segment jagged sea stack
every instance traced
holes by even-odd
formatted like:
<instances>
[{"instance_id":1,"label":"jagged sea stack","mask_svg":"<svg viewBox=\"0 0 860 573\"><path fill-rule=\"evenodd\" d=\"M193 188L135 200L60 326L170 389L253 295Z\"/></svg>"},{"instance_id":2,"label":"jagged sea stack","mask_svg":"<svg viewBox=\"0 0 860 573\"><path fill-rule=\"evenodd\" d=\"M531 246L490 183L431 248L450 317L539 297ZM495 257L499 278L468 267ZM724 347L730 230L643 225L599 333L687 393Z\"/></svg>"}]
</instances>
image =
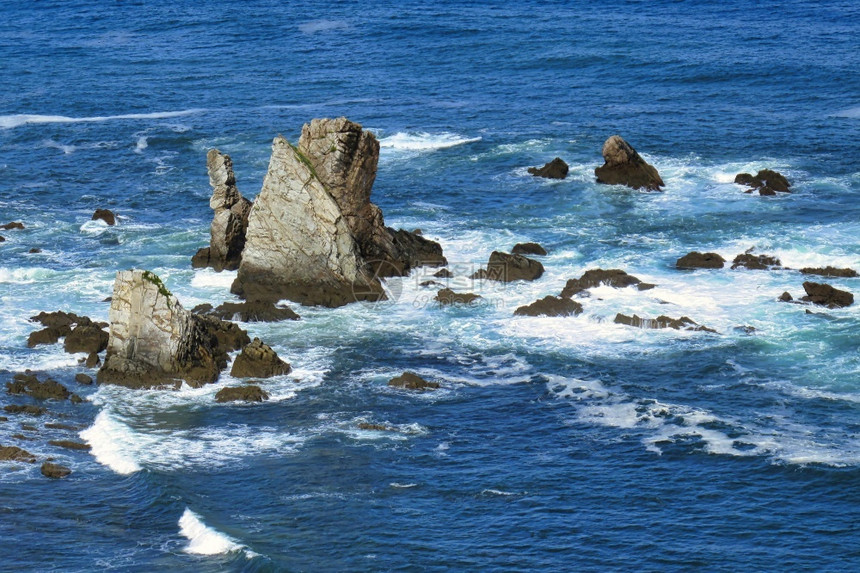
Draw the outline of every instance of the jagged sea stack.
<instances>
[{"instance_id":1,"label":"jagged sea stack","mask_svg":"<svg viewBox=\"0 0 860 573\"><path fill-rule=\"evenodd\" d=\"M595 174L599 183L624 185L637 189L642 188L653 191L660 191L664 183L656 169L645 161L627 142L618 135L614 135L607 139L603 146L602 153L605 161L604 165L596 168Z\"/></svg>"}]
</instances>

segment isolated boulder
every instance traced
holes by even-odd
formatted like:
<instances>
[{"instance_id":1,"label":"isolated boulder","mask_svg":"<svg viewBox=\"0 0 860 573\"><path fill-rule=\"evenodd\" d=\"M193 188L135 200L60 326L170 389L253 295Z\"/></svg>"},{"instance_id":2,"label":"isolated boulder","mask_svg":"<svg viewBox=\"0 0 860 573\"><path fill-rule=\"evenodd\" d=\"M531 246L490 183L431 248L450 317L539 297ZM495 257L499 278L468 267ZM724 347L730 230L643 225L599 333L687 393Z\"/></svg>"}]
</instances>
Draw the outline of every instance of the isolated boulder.
<instances>
[{"instance_id":1,"label":"isolated boulder","mask_svg":"<svg viewBox=\"0 0 860 573\"><path fill-rule=\"evenodd\" d=\"M43 476L53 479L65 478L72 473L69 468L61 465L45 461L42 465L40 469Z\"/></svg>"},{"instance_id":2,"label":"isolated boulder","mask_svg":"<svg viewBox=\"0 0 860 573\"><path fill-rule=\"evenodd\" d=\"M746 193L751 193L755 190L758 190L760 195L767 196L772 196L779 192L790 193L790 184L786 178L776 171L765 169L760 171L754 176L747 173L741 173L736 176L734 182L749 187Z\"/></svg>"},{"instance_id":3,"label":"isolated boulder","mask_svg":"<svg viewBox=\"0 0 860 573\"><path fill-rule=\"evenodd\" d=\"M702 253L697 251L693 251L676 260L676 268L681 269L706 268L723 268L725 264L725 259L716 253Z\"/></svg>"},{"instance_id":4,"label":"isolated boulder","mask_svg":"<svg viewBox=\"0 0 860 573\"><path fill-rule=\"evenodd\" d=\"M514 314L518 316L543 316L554 317L573 316L582 313L583 309L581 304L569 298L552 296L547 296L528 305L521 306L515 310Z\"/></svg>"},{"instance_id":5,"label":"isolated boulder","mask_svg":"<svg viewBox=\"0 0 860 573\"><path fill-rule=\"evenodd\" d=\"M823 268L817 267L819 268L806 267L799 270L803 274L808 274L832 277L854 278L858 276L858 272L850 268L839 268L828 266Z\"/></svg>"},{"instance_id":6,"label":"isolated boulder","mask_svg":"<svg viewBox=\"0 0 860 573\"><path fill-rule=\"evenodd\" d=\"M830 308L837 308L846 307L852 305L854 301L853 293L837 289L826 283L804 282L803 287L807 294L807 296L802 297L801 300Z\"/></svg>"},{"instance_id":7,"label":"isolated boulder","mask_svg":"<svg viewBox=\"0 0 860 573\"><path fill-rule=\"evenodd\" d=\"M257 337L252 342L245 346L232 365L231 376L239 378L267 378L287 374L291 371L291 366L279 358L276 352Z\"/></svg>"},{"instance_id":8,"label":"isolated boulder","mask_svg":"<svg viewBox=\"0 0 860 573\"><path fill-rule=\"evenodd\" d=\"M769 270L782 268L781 262L778 258L768 255L754 255L748 252L736 256L731 267L732 269L743 268L754 270Z\"/></svg>"},{"instance_id":9,"label":"isolated boulder","mask_svg":"<svg viewBox=\"0 0 860 573\"><path fill-rule=\"evenodd\" d=\"M532 281L541 277L545 271L543 265L538 261L519 255L493 251L490 256L486 269L482 269L473 274L471 278L476 279L492 280L502 282L510 282L518 280Z\"/></svg>"},{"instance_id":10,"label":"isolated boulder","mask_svg":"<svg viewBox=\"0 0 860 573\"><path fill-rule=\"evenodd\" d=\"M602 150L605 164L595 169L595 173L598 183L626 185L635 189L642 188L653 191L658 191L665 185L656 169L645 161L629 144L618 135L614 135L607 139Z\"/></svg>"},{"instance_id":11,"label":"isolated boulder","mask_svg":"<svg viewBox=\"0 0 860 573\"><path fill-rule=\"evenodd\" d=\"M437 389L440 387L439 383L432 381L428 381L414 373L410 372L404 372L402 375L394 377L388 382L388 386L393 387L411 390L424 391Z\"/></svg>"},{"instance_id":12,"label":"isolated boulder","mask_svg":"<svg viewBox=\"0 0 860 573\"><path fill-rule=\"evenodd\" d=\"M11 222L1 225L0 224L0 229L5 230L11 230L15 229L20 230L26 229L22 222Z\"/></svg>"},{"instance_id":13,"label":"isolated boulder","mask_svg":"<svg viewBox=\"0 0 860 573\"><path fill-rule=\"evenodd\" d=\"M527 172L534 176L553 179L564 179L567 175L569 171L569 167L561 158L557 157L540 168L534 167L529 167Z\"/></svg>"},{"instance_id":14,"label":"isolated boulder","mask_svg":"<svg viewBox=\"0 0 860 573\"><path fill-rule=\"evenodd\" d=\"M269 395L258 386L254 385L246 385L237 387L225 387L218 391L215 396L215 401L221 403L236 401L261 402L268 399Z\"/></svg>"},{"instance_id":15,"label":"isolated boulder","mask_svg":"<svg viewBox=\"0 0 860 573\"><path fill-rule=\"evenodd\" d=\"M115 215L112 211L105 209L96 209L91 218L91 220L100 220L104 221L108 225L113 227L116 223L116 219Z\"/></svg>"},{"instance_id":16,"label":"isolated boulder","mask_svg":"<svg viewBox=\"0 0 860 573\"><path fill-rule=\"evenodd\" d=\"M457 293L448 287L443 289L439 290L434 300L441 306L445 306L449 305L458 306L469 305L475 301L482 298L481 296L471 293Z\"/></svg>"}]
</instances>

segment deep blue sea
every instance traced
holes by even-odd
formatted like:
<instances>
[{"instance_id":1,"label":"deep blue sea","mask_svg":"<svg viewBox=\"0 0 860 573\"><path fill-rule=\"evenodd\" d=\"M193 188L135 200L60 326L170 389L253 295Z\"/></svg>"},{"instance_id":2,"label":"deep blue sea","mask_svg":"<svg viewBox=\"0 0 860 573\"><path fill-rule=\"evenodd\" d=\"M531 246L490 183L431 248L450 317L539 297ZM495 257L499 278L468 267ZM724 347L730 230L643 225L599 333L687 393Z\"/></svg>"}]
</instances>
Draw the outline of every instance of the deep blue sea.
<instances>
[{"instance_id":1,"label":"deep blue sea","mask_svg":"<svg viewBox=\"0 0 860 573\"><path fill-rule=\"evenodd\" d=\"M85 398L83 405L49 402L47 415L0 420L0 445L16 445L72 468L69 478L49 481L35 464L0 462L0 571L858 571L860 561L860 304L833 310L776 302L783 290L799 298L805 277L796 270L676 270L674 261L691 250L718 252L729 261L746 250L778 256L786 267L860 265L860 4L849 1L455 2L129 1L3 1L0 7L0 224L20 220L27 228L0 233L0 384L27 368L54 378ZM393 301L332 309L297 307L301 321L241 324L293 365L294 372L262 383L271 400L260 404L216 404L215 392L238 381L228 375L201 389L146 391L76 384L75 373L95 375L58 344L26 347L38 311L67 310L106 321L115 271L138 267L157 273L186 307L229 300L234 273L191 269L190 256L210 239L206 152L214 146L233 157L239 190L251 199L259 191L276 134L297 141L303 122L346 115L376 134L383 146L373 198L390 226L417 229L441 244L458 277L451 287L482 294L487 304L466 308L434 307L426 270L389 282ZM596 267L620 268L658 287L648 291L599 287L581 299L586 312L570 318L514 318L514 308L561 290L567 280ZM619 133L659 170L667 186L660 194L595 183L603 143ZM489 285L463 279L497 251L529 240L547 248L544 276L536 282ZM689 316L719 333L643 330L612 323L615 314ZM734 175L774 168L792 180L794 193L771 198L744 194ZM441 390L419 394L390 389L386 381L408 369L442 384ZM559 156L571 166L563 182L534 178L525 171ZM80 452L50 446L53 439L85 440L93 450ZM119 218L114 228L89 219L96 208L112 209ZM860 297L860 277L825 280ZM358 429L363 422L395 427L395 432ZM1 392L0 405L27 402ZM76 431L44 428L50 422L73 425Z\"/></svg>"}]
</instances>

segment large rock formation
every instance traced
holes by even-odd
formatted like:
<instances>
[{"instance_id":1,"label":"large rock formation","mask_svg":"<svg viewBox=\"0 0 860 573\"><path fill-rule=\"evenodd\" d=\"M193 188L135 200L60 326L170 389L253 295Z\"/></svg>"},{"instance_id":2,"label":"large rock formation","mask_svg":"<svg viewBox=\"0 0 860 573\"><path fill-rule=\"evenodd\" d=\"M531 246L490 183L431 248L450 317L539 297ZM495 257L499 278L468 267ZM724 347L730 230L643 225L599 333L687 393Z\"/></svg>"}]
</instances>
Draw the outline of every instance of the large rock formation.
<instances>
[{"instance_id":1,"label":"large rock formation","mask_svg":"<svg viewBox=\"0 0 860 573\"><path fill-rule=\"evenodd\" d=\"M210 266L219 271L225 269L234 270L239 267L244 246L248 218L252 203L241 195L237 187L230 157L214 148L207 153L207 168L213 192L209 205L215 212L210 229L210 246L199 250L192 259L192 264L195 268Z\"/></svg>"},{"instance_id":2,"label":"large rock formation","mask_svg":"<svg viewBox=\"0 0 860 573\"><path fill-rule=\"evenodd\" d=\"M830 308L840 308L852 305L854 301L853 293L837 289L826 283L817 283L808 281L803 283L803 287L807 294L807 296L802 297L801 300L815 304L829 307Z\"/></svg>"},{"instance_id":3,"label":"large rock formation","mask_svg":"<svg viewBox=\"0 0 860 573\"><path fill-rule=\"evenodd\" d=\"M595 169L595 174L599 183L624 185L637 189L642 188L654 191L660 191L664 183L656 169L645 161L627 142L618 135L614 135L607 139L603 147L602 152L605 164Z\"/></svg>"},{"instance_id":4,"label":"large rock formation","mask_svg":"<svg viewBox=\"0 0 860 573\"><path fill-rule=\"evenodd\" d=\"M110 383L136 388L155 387L184 380L190 385L196 387L216 380L227 362L226 350L219 345L211 323L214 319L200 317L184 309L157 276L147 271L132 270L117 272L109 315L111 325L106 357L97 377L100 383Z\"/></svg>"},{"instance_id":5,"label":"large rock formation","mask_svg":"<svg viewBox=\"0 0 860 573\"><path fill-rule=\"evenodd\" d=\"M291 373L291 366L280 358L274 350L256 337L254 340L243 348L241 353L235 360L230 375L239 378L267 378Z\"/></svg>"}]
</instances>

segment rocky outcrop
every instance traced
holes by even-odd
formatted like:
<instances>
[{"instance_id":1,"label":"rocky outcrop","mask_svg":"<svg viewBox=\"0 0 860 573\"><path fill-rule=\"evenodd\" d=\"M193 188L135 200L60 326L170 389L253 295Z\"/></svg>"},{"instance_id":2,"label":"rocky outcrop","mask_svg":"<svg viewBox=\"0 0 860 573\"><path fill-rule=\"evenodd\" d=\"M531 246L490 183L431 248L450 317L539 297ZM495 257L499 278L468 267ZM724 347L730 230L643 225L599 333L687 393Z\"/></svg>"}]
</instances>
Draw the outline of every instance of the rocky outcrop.
<instances>
[{"instance_id":1,"label":"rocky outcrop","mask_svg":"<svg viewBox=\"0 0 860 573\"><path fill-rule=\"evenodd\" d=\"M41 323L45 328L30 334L28 338L28 347L33 347L39 344L50 344L55 343L62 337L68 337L73 330L82 329L77 336L78 341L72 340L70 352L75 352L79 341L89 340L95 341L94 346L101 346L101 340L106 341L106 333L99 334L94 331L102 329L103 323L95 323L87 317L61 311L47 313L43 312L29 319L32 321Z\"/></svg>"},{"instance_id":2,"label":"rocky outcrop","mask_svg":"<svg viewBox=\"0 0 860 573\"><path fill-rule=\"evenodd\" d=\"M772 196L779 192L790 193L790 184L786 178L779 173L768 169L764 169L759 171L755 176L747 173L741 173L736 176L734 182L749 187L746 193L751 193L757 189L760 195L767 196Z\"/></svg>"},{"instance_id":3,"label":"rocky outcrop","mask_svg":"<svg viewBox=\"0 0 860 573\"><path fill-rule=\"evenodd\" d=\"M624 288L632 286L636 286L638 290L648 290L657 286L650 283L645 283L636 277L631 275L620 269L610 269L606 270L597 268L586 271L579 279L569 279L561 293L561 297L565 298L569 298L585 290L602 285L606 285L616 288Z\"/></svg>"},{"instance_id":4,"label":"rocky outcrop","mask_svg":"<svg viewBox=\"0 0 860 573\"><path fill-rule=\"evenodd\" d=\"M492 280L502 282L510 282L518 280L532 281L541 277L544 272L544 267L540 262L520 255L504 253L495 250L490 256L486 269L482 269L472 275L472 279Z\"/></svg>"},{"instance_id":5,"label":"rocky outcrop","mask_svg":"<svg viewBox=\"0 0 860 573\"><path fill-rule=\"evenodd\" d=\"M56 479L64 478L72 473L69 468L61 465L45 461L40 468L42 475L49 478Z\"/></svg>"},{"instance_id":6,"label":"rocky outcrop","mask_svg":"<svg viewBox=\"0 0 860 573\"><path fill-rule=\"evenodd\" d=\"M532 242L528 242L526 243L518 243L512 248L511 253L517 255L535 255L542 256L547 255L547 252L540 244Z\"/></svg>"},{"instance_id":7,"label":"rocky outcrop","mask_svg":"<svg viewBox=\"0 0 860 573\"><path fill-rule=\"evenodd\" d=\"M36 457L30 453L16 446L0 446L0 461L15 461L29 463L35 463Z\"/></svg>"},{"instance_id":8,"label":"rocky outcrop","mask_svg":"<svg viewBox=\"0 0 860 573\"><path fill-rule=\"evenodd\" d=\"M840 308L849 306L853 304L854 300L853 294L847 291L837 289L828 284L811 282L803 282L803 287L807 294L807 296L802 297L801 300L830 308Z\"/></svg>"},{"instance_id":9,"label":"rocky outcrop","mask_svg":"<svg viewBox=\"0 0 860 573\"><path fill-rule=\"evenodd\" d=\"M518 316L543 316L554 317L573 316L582 313L583 309L581 304L569 298L551 296L547 296L528 305L521 306L515 310L514 314Z\"/></svg>"},{"instance_id":10,"label":"rocky outcrop","mask_svg":"<svg viewBox=\"0 0 860 573\"><path fill-rule=\"evenodd\" d=\"M261 402L269 399L269 395L258 386L254 385L247 385L236 387L225 387L218 391L215 396L215 401L221 403L236 401Z\"/></svg>"},{"instance_id":11,"label":"rocky outcrop","mask_svg":"<svg viewBox=\"0 0 860 573\"><path fill-rule=\"evenodd\" d=\"M736 256L731 267L733 269L744 268L752 270L769 270L782 268L781 261L775 257L767 255L754 255L748 252Z\"/></svg>"},{"instance_id":12,"label":"rocky outcrop","mask_svg":"<svg viewBox=\"0 0 860 573\"><path fill-rule=\"evenodd\" d=\"M115 215L112 211L105 209L96 209L91 218L91 220L101 220L110 226L114 226L116 223L116 219Z\"/></svg>"},{"instance_id":13,"label":"rocky outcrop","mask_svg":"<svg viewBox=\"0 0 860 573\"><path fill-rule=\"evenodd\" d=\"M676 268L681 269L708 268L723 268L725 264L725 259L716 253L702 253L697 251L693 251L676 260Z\"/></svg>"},{"instance_id":14,"label":"rocky outcrop","mask_svg":"<svg viewBox=\"0 0 860 573\"><path fill-rule=\"evenodd\" d=\"M199 305L191 310L195 313L215 317L222 320L233 320L243 322L277 322L285 320L300 320L299 316L288 307L277 305L269 301L252 301L248 302L225 302L214 309L210 304Z\"/></svg>"},{"instance_id":15,"label":"rocky outcrop","mask_svg":"<svg viewBox=\"0 0 860 573\"><path fill-rule=\"evenodd\" d=\"M830 266L822 268L818 267L818 268L805 267L799 271L803 274L809 274L830 277L853 278L858 276L858 272L850 268L838 268Z\"/></svg>"},{"instance_id":16,"label":"rocky outcrop","mask_svg":"<svg viewBox=\"0 0 860 573\"><path fill-rule=\"evenodd\" d=\"M412 269L424 266L437 267L447 265L447 260L443 253L442 247L437 242L424 238L421 234L414 231L398 230L388 227L388 231L395 249L396 257L393 262L389 261L389 265L383 265L387 267L393 264L392 272L388 274L379 272L383 269L377 264L377 276L386 276L405 275Z\"/></svg>"},{"instance_id":17,"label":"rocky outcrop","mask_svg":"<svg viewBox=\"0 0 860 573\"><path fill-rule=\"evenodd\" d=\"M483 297L472 293L457 293L447 287L443 289L439 290L434 300L441 306L446 306L451 305L458 306L469 305Z\"/></svg>"},{"instance_id":18,"label":"rocky outcrop","mask_svg":"<svg viewBox=\"0 0 860 573\"><path fill-rule=\"evenodd\" d=\"M87 385L92 385L93 381L92 377L84 373L79 373L75 375L75 380L78 384Z\"/></svg>"},{"instance_id":19,"label":"rocky outcrop","mask_svg":"<svg viewBox=\"0 0 860 573\"><path fill-rule=\"evenodd\" d=\"M199 250L192 259L192 266L196 268L209 266L218 271L226 269L235 271L239 266L244 246L248 219L252 203L241 195L237 187L231 158L216 149L211 149L207 155L207 168L213 192L210 201L210 206L215 212L210 228L210 246Z\"/></svg>"},{"instance_id":20,"label":"rocky outcrop","mask_svg":"<svg viewBox=\"0 0 860 573\"><path fill-rule=\"evenodd\" d=\"M276 352L257 337L252 342L244 347L240 355L235 359L231 372L231 376L239 378L267 378L287 374L291 371L291 366L279 358Z\"/></svg>"},{"instance_id":21,"label":"rocky outcrop","mask_svg":"<svg viewBox=\"0 0 860 573\"><path fill-rule=\"evenodd\" d=\"M393 387L411 390L424 391L437 389L440 387L439 383L432 381L427 381L416 374L411 372L405 372L401 375L393 378L388 382L388 386Z\"/></svg>"},{"instance_id":22,"label":"rocky outcrop","mask_svg":"<svg viewBox=\"0 0 860 573\"><path fill-rule=\"evenodd\" d=\"M117 384L134 388L146 388L178 383L181 379L194 387L215 381L227 362L226 351L219 343L210 322L184 309L157 276L147 271L133 270L117 272L110 310L110 333L106 357L97 377L99 383Z\"/></svg>"},{"instance_id":23,"label":"rocky outcrop","mask_svg":"<svg viewBox=\"0 0 860 573\"><path fill-rule=\"evenodd\" d=\"M14 404L10 405L4 406L3 410L8 413L13 414L22 414L34 416L40 416L46 412L45 408L29 405L19 405Z\"/></svg>"},{"instance_id":24,"label":"rocky outcrop","mask_svg":"<svg viewBox=\"0 0 860 573\"><path fill-rule=\"evenodd\" d=\"M87 451L91 450L91 446L89 444L72 440L50 440L47 442L51 445L67 449L83 451Z\"/></svg>"},{"instance_id":25,"label":"rocky outcrop","mask_svg":"<svg viewBox=\"0 0 860 573\"><path fill-rule=\"evenodd\" d=\"M13 381L6 383L7 393L13 395L27 395L39 400L66 400L72 395L63 385L52 379L47 379L43 381L39 381L37 376L27 373L18 373L13 376Z\"/></svg>"},{"instance_id":26,"label":"rocky outcrop","mask_svg":"<svg viewBox=\"0 0 860 573\"><path fill-rule=\"evenodd\" d=\"M781 302L790 302L794 301L792 296L789 292L785 291L779 296L777 300Z\"/></svg>"},{"instance_id":27,"label":"rocky outcrop","mask_svg":"<svg viewBox=\"0 0 860 573\"><path fill-rule=\"evenodd\" d=\"M653 191L658 191L665 185L656 169L645 161L629 144L618 135L614 135L607 139L603 147L602 152L605 164L595 169L595 173L598 183L626 185L635 189L642 188Z\"/></svg>"},{"instance_id":28,"label":"rocky outcrop","mask_svg":"<svg viewBox=\"0 0 860 573\"><path fill-rule=\"evenodd\" d=\"M534 176L553 179L564 179L567 175L569 171L569 167L561 158L557 157L540 168L534 167L528 168L528 173Z\"/></svg>"},{"instance_id":29,"label":"rocky outcrop","mask_svg":"<svg viewBox=\"0 0 860 573\"><path fill-rule=\"evenodd\" d=\"M88 354L93 353L98 353L106 349L109 337L108 333L103 330L94 324L79 324L65 337L64 344L65 351L69 353L76 353L83 352Z\"/></svg>"},{"instance_id":30,"label":"rocky outcrop","mask_svg":"<svg viewBox=\"0 0 860 573\"><path fill-rule=\"evenodd\" d=\"M15 229L20 230L26 229L22 222L11 222L6 224L0 225L0 229L5 230L11 230Z\"/></svg>"},{"instance_id":31,"label":"rocky outcrop","mask_svg":"<svg viewBox=\"0 0 860 573\"><path fill-rule=\"evenodd\" d=\"M642 318L637 315L630 316L618 313L613 321L616 323L640 328L651 329L658 329L671 328L677 330L704 331L705 332L716 333L716 331L707 327L698 324L686 316L676 319L663 315L659 316L655 319L648 319Z\"/></svg>"}]
</instances>

